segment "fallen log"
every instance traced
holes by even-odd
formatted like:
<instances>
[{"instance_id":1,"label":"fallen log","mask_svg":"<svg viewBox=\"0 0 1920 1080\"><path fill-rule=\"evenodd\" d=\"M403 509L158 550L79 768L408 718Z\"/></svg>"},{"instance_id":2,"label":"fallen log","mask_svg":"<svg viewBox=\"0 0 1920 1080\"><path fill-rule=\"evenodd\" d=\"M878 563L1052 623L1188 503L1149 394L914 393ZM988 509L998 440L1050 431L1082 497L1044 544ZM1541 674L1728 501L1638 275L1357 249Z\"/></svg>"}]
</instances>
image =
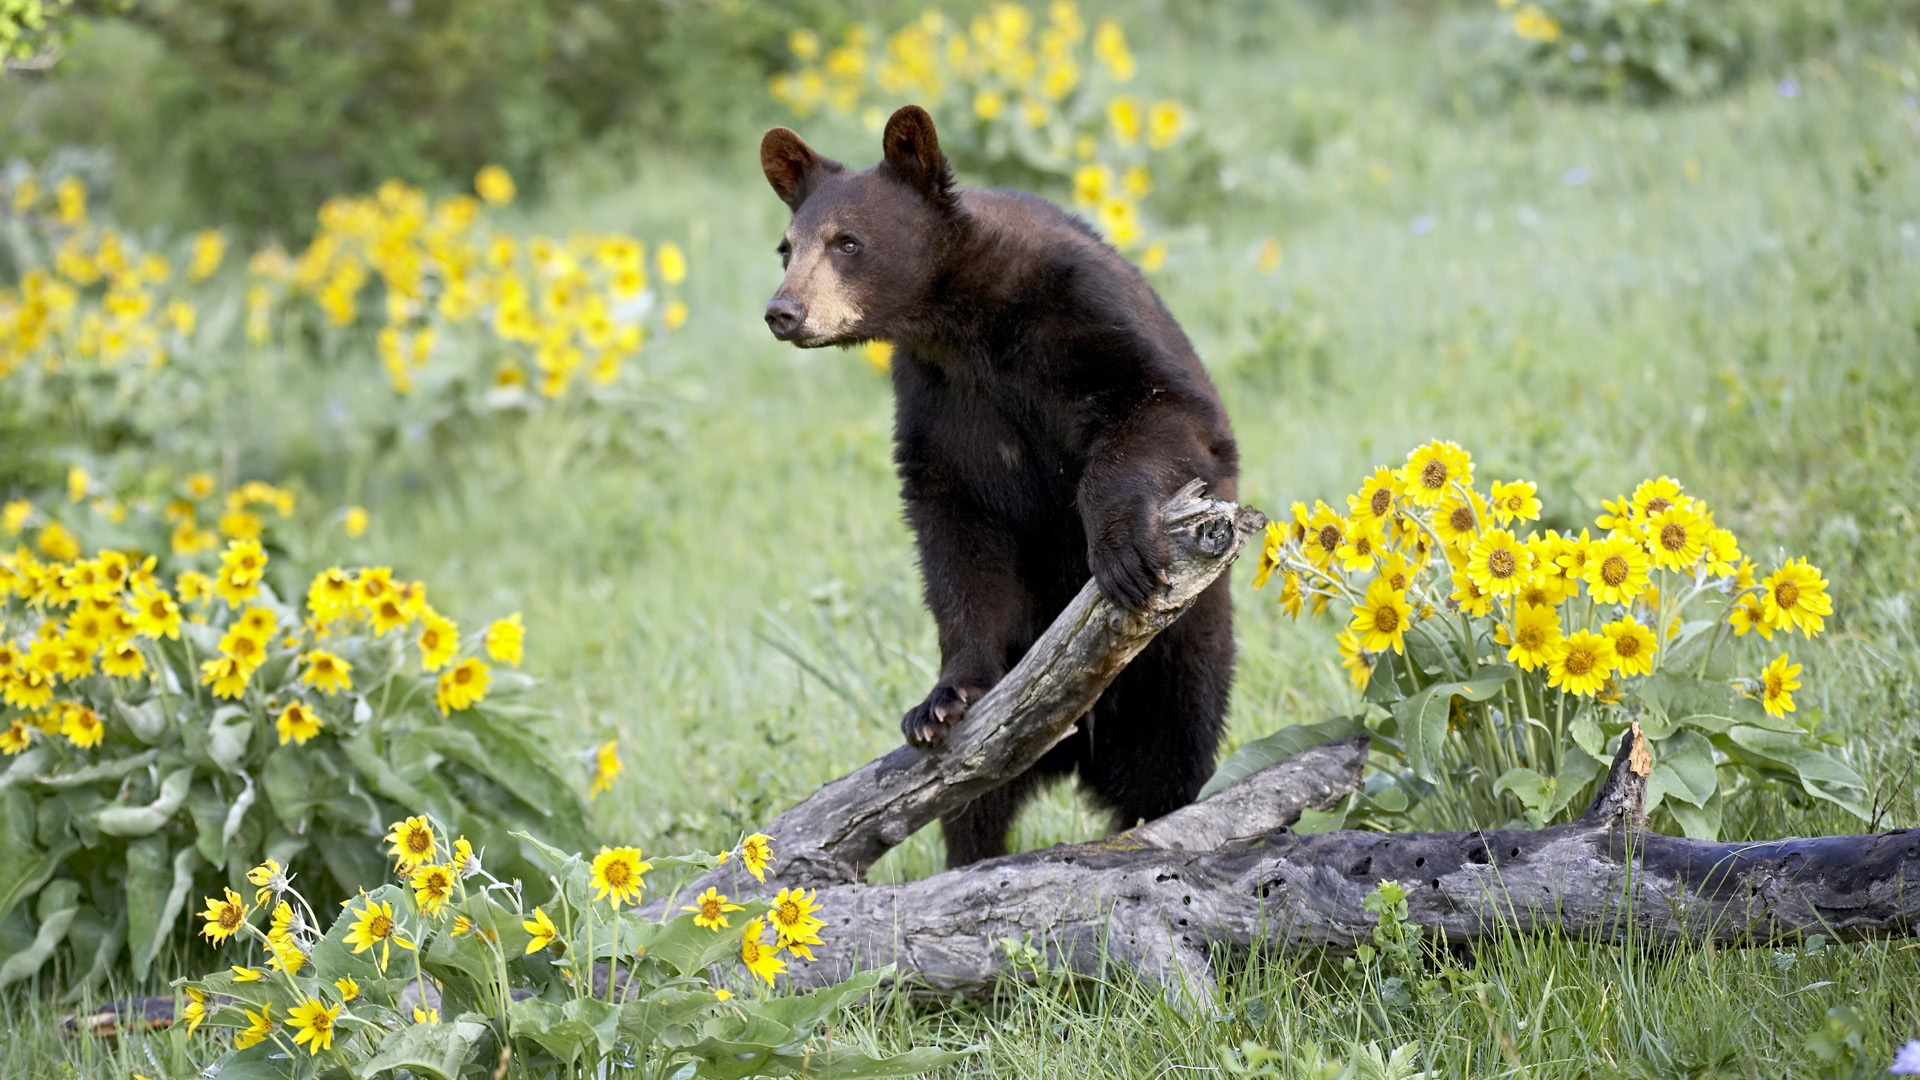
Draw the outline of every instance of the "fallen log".
<instances>
[{"instance_id":1,"label":"fallen log","mask_svg":"<svg viewBox=\"0 0 1920 1080\"><path fill-rule=\"evenodd\" d=\"M1117 962L1210 1001L1212 951L1315 948L1344 953L1369 938L1376 919L1361 904L1381 880L1397 880L1408 890L1408 921L1455 943L1506 933L1554 931L1605 942L1679 942L1759 945L1816 933L1843 940L1911 934L1920 923L1920 830L1746 843L1695 841L1646 832L1644 805L1651 759L1636 725L1587 811L1571 824L1540 829L1404 834L1346 831L1300 836L1279 828L1250 848L1210 851L1136 847L1120 838L1004 857L900 885L841 885L819 891L818 900L832 917L818 963L789 969L798 984L837 982L856 968L891 963L927 989L943 993L986 993L1009 967L1002 940L1028 942L1058 967L1089 975Z\"/></svg>"}]
</instances>

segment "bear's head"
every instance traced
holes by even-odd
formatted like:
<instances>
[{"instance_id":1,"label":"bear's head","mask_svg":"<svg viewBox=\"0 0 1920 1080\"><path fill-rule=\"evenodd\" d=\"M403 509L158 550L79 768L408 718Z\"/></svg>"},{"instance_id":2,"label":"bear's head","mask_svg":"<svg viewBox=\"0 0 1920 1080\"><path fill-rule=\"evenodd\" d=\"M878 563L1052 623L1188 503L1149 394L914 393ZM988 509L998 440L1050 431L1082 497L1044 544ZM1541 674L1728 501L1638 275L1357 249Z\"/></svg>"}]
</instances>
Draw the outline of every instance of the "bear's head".
<instances>
[{"instance_id":1,"label":"bear's head","mask_svg":"<svg viewBox=\"0 0 1920 1080\"><path fill-rule=\"evenodd\" d=\"M933 292L944 236L961 215L950 166L940 149L931 115L915 104L896 110L883 131L883 160L871 169L853 172L814 151L793 131L781 126L768 131L761 142L761 166L772 187L793 212L779 249L786 276L766 309L766 322L776 337L806 348L892 338L909 328Z\"/></svg>"}]
</instances>

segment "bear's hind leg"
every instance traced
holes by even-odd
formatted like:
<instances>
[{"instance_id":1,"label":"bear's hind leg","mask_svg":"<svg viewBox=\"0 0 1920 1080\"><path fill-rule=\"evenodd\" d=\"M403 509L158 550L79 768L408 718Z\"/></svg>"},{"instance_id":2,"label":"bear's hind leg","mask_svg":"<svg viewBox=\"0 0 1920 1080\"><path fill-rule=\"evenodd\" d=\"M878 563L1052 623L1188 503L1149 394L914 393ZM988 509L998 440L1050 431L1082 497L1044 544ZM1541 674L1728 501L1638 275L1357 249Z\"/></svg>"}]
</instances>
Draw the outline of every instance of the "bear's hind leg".
<instances>
[{"instance_id":1,"label":"bear's hind leg","mask_svg":"<svg viewBox=\"0 0 1920 1080\"><path fill-rule=\"evenodd\" d=\"M979 797L962 809L941 819L941 828L946 847L948 869L954 869L978 861L1007 854L1010 829L1021 808L1038 791L1046 777L1036 768Z\"/></svg>"},{"instance_id":2,"label":"bear's hind leg","mask_svg":"<svg viewBox=\"0 0 1920 1080\"><path fill-rule=\"evenodd\" d=\"M1192 802L1214 770L1226 719L1233 665L1230 603L1225 575L1206 590L1191 609L1145 648L1105 691L1095 707L1087 732L1090 740L1080 765L1081 780L1097 802L1112 812L1116 830L1155 819Z\"/></svg>"}]
</instances>

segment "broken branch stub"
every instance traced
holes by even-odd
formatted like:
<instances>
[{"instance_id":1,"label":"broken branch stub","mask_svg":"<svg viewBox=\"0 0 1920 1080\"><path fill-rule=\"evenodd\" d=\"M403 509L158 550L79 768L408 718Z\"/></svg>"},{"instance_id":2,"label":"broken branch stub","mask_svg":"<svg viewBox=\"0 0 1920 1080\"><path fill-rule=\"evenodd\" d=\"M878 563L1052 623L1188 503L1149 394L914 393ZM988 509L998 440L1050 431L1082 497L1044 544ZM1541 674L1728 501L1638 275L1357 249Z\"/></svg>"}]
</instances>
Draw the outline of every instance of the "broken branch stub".
<instances>
[{"instance_id":1,"label":"broken branch stub","mask_svg":"<svg viewBox=\"0 0 1920 1080\"><path fill-rule=\"evenodd\" d=\"M1266 519L1257 510L1207 498L1196 480L1183 487L1161 508L1174 559L1167 572L1168 583L1143 614L1126 613L1105 599L1090 580L1007 675L971 707L941 748L930 751L904 746L823 787L767 825L776 857L764 887L821 887L861 881L872 863L924 826L1028 769L1070 732L1115 677L1159 632L1176 620L1225 569ZM688 885L697 891L713 885L737 891L750 885L730 863Z\"/></svg>"}]
</instances>

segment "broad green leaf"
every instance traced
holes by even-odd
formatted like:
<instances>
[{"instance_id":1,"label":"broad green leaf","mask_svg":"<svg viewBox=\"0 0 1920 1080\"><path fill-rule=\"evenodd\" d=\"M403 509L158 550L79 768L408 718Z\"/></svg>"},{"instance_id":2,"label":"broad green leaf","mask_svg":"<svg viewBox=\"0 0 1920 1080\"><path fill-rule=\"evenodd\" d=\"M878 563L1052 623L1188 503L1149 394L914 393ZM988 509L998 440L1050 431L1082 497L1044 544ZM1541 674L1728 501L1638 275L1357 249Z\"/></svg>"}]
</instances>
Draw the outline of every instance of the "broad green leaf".
<instances>
[{"instance_id":1,"label":"broad green leaf","mask_svg":"<svg viewBox=\"0 0 1920 1080\"><path fill-rule=\"evenodd\" d=\"M1495 793L1511 792L1522 805L1536 812L1544 810L1554 791L1554 783L1530 767L1514 767L1501 775L1495 782L1493 789Z\"/></svg>"},{"instance_id":2,"label":"broad green leaf","mask_svg":"<svg viewBox=\"0 0 1920 1080\"><path fill-rule=\"evenodd\" d=\"M1430 783L1438 783L1436 769L1447 732L1451 698L1457 695L1471 702L1485 701L1493 697L1513 679L1516 669L1509 666L1482 668L1482 673L1472 680L1435 683L1397 704L1394 709L1410 764L1420 778Z\"/></svg>"},{"instance_id":3,"label":"broad green leaf","mask_svg":"<svg viewBox=\"0 0 1920 1080\"><path fill-rule=\"evenodd\" d=\"M755 1012L802 1032L808 1032L836 1015L850 1003L863 998L896 973L893 964L857 973L839 984L803 994L773 997L768 1000L740 1003L742 1009Z\"/></svg>"},{"instance_id":4,"label":"broad green leaf","mask_svg":"<svg viewBox=\"0 0 1920 1080\"><path fill-rule=\"evenodd\" d=\"M1551 820L1571 804L1602 771L1602 765L1593 757L1583 751L1567 753L1562 761L1560 770L1554 778L1554 788L1553 795L1544 808L1544 819Z\"/></svg>"},{"instance_id":5,"label":"broad green leaf","mask_svg":"<svg viewBox=\"0 0 1920 1080\"><path fill-rule=\"evenodd\" d=\"M919 1075L960 1061L975 1050L956 1052L927 1047L916 1047L897 1055L876 1057L852 1048L836 1046L825 1053L810 1056L806 1061L805 1076L812 1080L878 1080L882 1078Z\"/></svg>"},{"instance_id":6,"label":"broad green leaf","mask_svg":"<svg viewBox=\"0 0 1920 1080\"><path fill-rule=\"evenodd\" d=\"M133 841L127 845L126 860L127 873L125 886L129 929L136 978L144 979L160 934L159 917L174 883L167 837L151 836Z\"/></svg>"},{"instance_id":7,"label":"broad green leaf","mask_svg":"<svg viewBox=\"0 0 1920 1080\"><path fill-rule=\"evenodd\" d=\"M112 713L123 722L140 741L150 746L157 745L167 734L168 725L165 713L158 700L150 700L137 705L115 699L111 704Z\"/></svg>"},{"instance_id":8,"label":"broad green leaf","mask_svg":"<svg viewBox=\"0 0 1920 1080\"><path fill-rule=\"evenodd\" d=\"M1695 731L1683 729L1651 747L1654 765L1648 777L1647 810L1651 810L1658 806L1661 798L1669 795L1698 807L1702 807L1716 789L1717 779L1711 744L1706 737Z\"/></svg>"},{"instance_id":9,"label":"broad green leaf","mask_svg":"<svg viewBox=\"0 0 1920 1080\"><path fill-rule=\"evenodd\" d=\"M414 810L427 806L432 801L426 793L399 775L374 747L371 737L365 730L351 738L339 740L338 744L347 758L377 794Z\"/></svg>"},{"instance_id":10,"label":"broad green leaf","mask_svg":"<svg viewBox=\"0 0 1920 1080\"><path fill-rule=\"evenodd\" d=\"M691 1039L675 1040L665 1034L672 1029L686 1027L719 1004L714 994L703 990L660 989L648 994L643 998L622 1004L619 1023L621 1033L638 1045L647 1046L664 1039L670 1044L695 1041Z\"/></svg>"},{"instance_id":11,"label":"broad green leaf","mask_svg":"<svg viewBox=\"0 0 1920 1080\"><path fill-rule=\"evenodd\" d=\"M1568 726L1569 733L1577 746L1597 762L1609 761L1606 751L1606 737L1590 710L1582 709Z\"/></svg>"},{"instance_id":12,"label":"broad green leaf","mask_svg":"<svg viewBox=\"0 0 1920 1080\"><path fill-rule=\"evenodd\" d=\"M98 915L92 908L84 907L69 930L68 940L78 956L85 956L91 951L91 961L85 973L73 982L61 1001L69 1004L85 1000L94 995L112 974L126 941L127 916L123 913L109 919Z\"/></svg>"},{"instance_id":13,"label":"broad green leaf","mask_svg":"<svg viewBox=\"0 0 1920 1080\"><path fill-rule=\"evenodd\" d=\"M1302 810L1299 818L1291 827L1291 831L1300 835L1309 835L1335 831L1345 827L1350 804L1350 800L1343 800L1332 809L1324 811L1309 807Z\"/></svg>"},{"instance_id":14,"label":"broad green leaf","mask_svg":"<svg viewBox=\"0 0 1920 1080\"><path fill-rule=\"evenodd\" d=\"M1696 807L1677 800L1667 804L1666 808L1689 839L1717 841L1722 824L1723 799L1717 792L1701 806Z\"/></svg>"},{"instance_id":15,"label":"broad green leaf","mask_svg":"<svg viewBox=\"0 0 1920 1080\"><path fill-rule=\"evenodd\" d=\"M93 824L103 834L120 837L136 837L150 835L163 827L184 802L191 787L193 768L188 766L176 770L166 776L155 799L150 803L138 806L111 805L100 810L93 816Z\"/></svg>"},{"instance_id":16,"label":"broad green leaf","mask_svg":"<svg viewBox=\"0 0 1920 1080\"><path fill-rule=\"evenodd\" d=\"M244 708L237 706L226 706L216 710L206 729L205 754L210 762L225 772L235 772L245 755L253 734L254 726L253 718Z\"/></svg>"},{"instance_id":17,"label":"broad green leaf","mask_svg":"<svg viewBox=\"0 0 1920 1080\"><path fill-rule=\"evenodd\" d=\"M648 957L668 966L681 976L690 976L725 958L738 956L747 921L762 915L770 908L764 900L747 900L741 911L729 913L730 927L718 931L694 925L692 913L685 913L665 923L648 947Z\"/></svg>"},{"instance_id":18,"label":"broad green leaf","mask_svg":"<svg viewBox=\"0 0 1920 1080\"><path fill-rule=\"evenodd\" d=\"M8 875L4 886L0 886L0 918L4 918L22 901L37 894L70 854L81 846L77 841L70 840L51 851L40 852L30 848L9 852Z\"/></svg>"},{"instance_id":19,"label":"broad green leaf","mask_svg":"<svg viewBox=\"0 0 1920 1080\"><path fill-rule=\"evenodd\" d=\"M1265 737L1242 745L1222 763L1196 797L1203 799L1282 760L1323 743L1365 730L1362 716L1332 718L1321 722L1286 726Z\"/></svg>"},{"instance_id":20,"label":"broad green leaf","mask_svg":"<svg viewBox=\"0 0 1920 1080\"><path fill-rule=\"evenodd\" d=\"M37 779L40 771L53 760L51 753L42 747L33 747L14 758L5 771L0 773L0 793L13 786Z\"/></svg>"},{"instance_id":21,"label":"broad green leaf","mask_svg":"<svg viewBox=\"0 0 1920 1080\"><path fill-rule=\"evenodd\" d=\"M1865 797L1867 785L1858 774L1823 751L1803 746L1797 736L1745 725L1736 725L1729 730L1728 737L1740 749L1783 765L1798 778L1804 790L1816 797L1836 803L1863 820L1870 820L1871 811Z\"/></svg>"},{"instance_id":22,"label":"broad green leaf","mask_svg":"<svg viewBox=\"0 0 1920 1080\"><path fill-rule=\"evenodd\" d=\"M378 1053L355 1071L357 1076L367 1079L402 1069L416 1076L430 1076L445 1080L459 1080L463 1067L471 1063L490 1035L487 1025L469 1021L455 1021L446 1023L409 1025L391 1034L381 1043Z\"/></svg>"},{"instance_id":23,"label":"broad green leaf","mask_svg":"<svg viewBox=\"0 0 1920 1080\"><path fill-rule=\"evenodd\" d=\"M305 748L290 744L277 748L268 755L261 773L261 785L276 816L291 826L303 822L316 802L316 778Z\"/></svg>"},{"instance_id":24,"label":"broad green leaf","mask_svg":"<svg viewBox=\"0 0 1920 1080\"><path fill-rule=\"evenodd\" d=\"M0 964L0 989L30 977L53 955L79 912L79 885L71 880L62 880L54 883L41 892L37 911L40 923L32 943Z\"/></svg>"},{"instance_id":25,"label":"broad green leaf","mask_svg":"<svg viewBox=\"0 0 1920 1080\"><path fill-rule=\"evenodd\" d=\"M159 757L160 750L150 749L123 759L106 761L70 772L41 775L36 778L41 785L55 789L69 789L109 781L116 781L151 764ZM23 763L30 754L21 756Z\"/></svg>"},{"instance_id":26,"label":"broad green leaf","mask_svg":"<svg viewBox=\"0 0 1920 1080\"><path fill-rule=\"evenodd\" d=\"M531 1039L556 1056L571 1063L591 1051L602 1055L611 1051L618 1037L619 1007L591 998L575 998L562 1005L536 999L528 999L509 1003L508 1012L510 1037Z\"/></svg>"}]
</instances>

